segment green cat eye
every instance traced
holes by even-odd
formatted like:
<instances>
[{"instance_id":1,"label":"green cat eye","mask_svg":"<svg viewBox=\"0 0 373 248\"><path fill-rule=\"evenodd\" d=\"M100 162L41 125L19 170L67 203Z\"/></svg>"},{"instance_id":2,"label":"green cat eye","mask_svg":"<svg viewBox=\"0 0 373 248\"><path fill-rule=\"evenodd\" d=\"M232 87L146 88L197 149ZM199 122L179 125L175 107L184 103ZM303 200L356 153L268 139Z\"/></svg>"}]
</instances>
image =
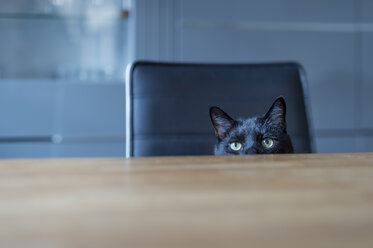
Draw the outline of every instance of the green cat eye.
<instances>
[{"instance_id":1,"label":"green cat eye","mask_svg":"<svg viewBox=\"0 0 373 248\"><path fill-rule=\"evenodd\" d=\"M231 144L229 145L232 150L237 151L238 151L242 148L242 144L238 142L231 142L233 143L229 143Z\"/></svg>"},{"instance_id":2,"label":"green cat eye","mask_svg":"<svg viewBox=\"0 0 373 248\"><path fill-rule=\"evenodd\" d=\"M266 138L262 140L262 146L267 149L273 147L274 143L273 139L269 138Z\"/></svg>"}]
</instances>

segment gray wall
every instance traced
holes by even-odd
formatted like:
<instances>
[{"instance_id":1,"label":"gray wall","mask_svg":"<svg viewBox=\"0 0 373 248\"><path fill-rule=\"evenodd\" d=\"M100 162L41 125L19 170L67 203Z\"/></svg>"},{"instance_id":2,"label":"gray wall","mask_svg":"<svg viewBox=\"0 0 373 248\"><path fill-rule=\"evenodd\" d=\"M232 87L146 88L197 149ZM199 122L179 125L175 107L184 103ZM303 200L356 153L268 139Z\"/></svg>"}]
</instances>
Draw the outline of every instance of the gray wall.
<instances>
[{"instance_id":1,"label":"gray wall","mask_svg":"<svg viewBox=\"0 0 373 248\"><path fill-rule=\"evenodd\" d=\"M279 61L298 61L305 67L309 81L309 88L311 100L312 122L315 132L316 147L318 152L342 152L373 151L373 117L370 100L373 88L373 76L371 68L373 63L373 2L368 0L252 0L137 0L136 5L136 58L160 61L209 62L256 62Z\"/></svg>"},{"instance_id":2,"label":"gray wall","mask_svg":"<svg viewBox=\"0 0 373 248\"><path fill-rule=\"evenodd\" d=\"M1 0L0 6L0 158L70 157L91 156L124 156L125 104L124 69L130 57L127 48L129 19L120 18L122 0L91 1L8 0ZM87 13L87 9L95 7L93 16ZM107 17L108 11L113 11L113 19ZM57 8L58 4L66 3L68 5ZM97 6L87 6L95 1ZM104 6L105 13L100 12Z\"/></svg>"}]
</instances>

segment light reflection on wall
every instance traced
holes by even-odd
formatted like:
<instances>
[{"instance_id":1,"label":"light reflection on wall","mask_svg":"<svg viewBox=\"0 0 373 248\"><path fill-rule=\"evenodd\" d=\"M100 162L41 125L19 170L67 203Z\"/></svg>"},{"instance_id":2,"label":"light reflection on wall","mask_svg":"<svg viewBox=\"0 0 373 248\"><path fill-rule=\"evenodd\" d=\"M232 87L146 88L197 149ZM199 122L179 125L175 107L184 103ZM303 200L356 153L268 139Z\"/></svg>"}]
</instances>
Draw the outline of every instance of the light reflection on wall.
<instances>
[{"instance_id":1,"label":"light reflection on wall","mask_svg":"<svg viewBox=\"0 0 373 248\"><path fill-rule=\"evenodd\" d=\"M5 38L0 43L0 53L4 55L0 59L0 77L7 78L60 78L70 80L107 81L123 79L123 71L128 59L127 52L127 32L128 28L127 17L122 14L130 8L130 0L36 0L32 1L18 0L6 0L0 2L0 36Z\"/></svg>"}]
</instances>

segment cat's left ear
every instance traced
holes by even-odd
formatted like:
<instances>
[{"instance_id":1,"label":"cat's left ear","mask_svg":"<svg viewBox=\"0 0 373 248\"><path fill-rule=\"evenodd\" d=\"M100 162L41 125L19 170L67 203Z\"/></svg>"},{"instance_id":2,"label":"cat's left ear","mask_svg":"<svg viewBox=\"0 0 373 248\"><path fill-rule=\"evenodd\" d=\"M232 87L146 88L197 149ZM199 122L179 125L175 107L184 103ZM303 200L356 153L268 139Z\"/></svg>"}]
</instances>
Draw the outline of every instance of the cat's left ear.
<instances>
[{"instance_id":1,"label":"cat's left ear","mask_svg":"<svg viewBox=\"0 0 373 248\"><path fill-rule=\"evenodd\" d=\"M224 111L217 107L211 107L210 110L210 116L212 123L214 127L217 138L221 141L226 135L229 130L234 126L236 121L232 118L226 113Z\"/></svg>"},{"instance_id":2,"label":"cat's left ear","mask_svg":"<svg viewBox=\"0 0 373 248\"><path fill-rule=\"evenodd\" d=\"M285 130L286 130L286 117L285 119L286 113L286 105L285 101L283 97L278 97L274 102L269 110L265 115L264 118L269 124L277 126Z\"/></svg>"}]
</instances>

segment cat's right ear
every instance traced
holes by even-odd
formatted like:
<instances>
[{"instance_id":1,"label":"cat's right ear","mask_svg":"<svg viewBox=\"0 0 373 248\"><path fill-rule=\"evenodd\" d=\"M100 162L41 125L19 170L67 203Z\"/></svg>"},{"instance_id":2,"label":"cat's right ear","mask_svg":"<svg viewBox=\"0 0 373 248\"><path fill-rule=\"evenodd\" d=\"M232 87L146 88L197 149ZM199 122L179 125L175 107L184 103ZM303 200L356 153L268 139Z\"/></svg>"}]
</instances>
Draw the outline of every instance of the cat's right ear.
<instances>
[{"instance_id":1,"label":"cat's right ear","mask_svg":"<svg viewBox=\"0 0 373 248\"><path fill-rule=\"evenodd\" d=\"M270 124L283 128L285 131L286 129L286 118L285 120L286 112L286 105L285 101L283 97L278 97L274 102L269 110L265 115L264 117Z\"/></svg>"},{"instance_id":2,"label":"cat's right ear","mask_svg":"<svg viewBox=\"0 0 373 248\"><path fill-rule=\"evenodd\" d=\"M218 140L222 140L225 136L228 130L230 130L233 126L235 124L235 120L218 107L211 107L210 110L210 117L215 130L215 133L218 139Z\"/></svg>"}]
</instances>

